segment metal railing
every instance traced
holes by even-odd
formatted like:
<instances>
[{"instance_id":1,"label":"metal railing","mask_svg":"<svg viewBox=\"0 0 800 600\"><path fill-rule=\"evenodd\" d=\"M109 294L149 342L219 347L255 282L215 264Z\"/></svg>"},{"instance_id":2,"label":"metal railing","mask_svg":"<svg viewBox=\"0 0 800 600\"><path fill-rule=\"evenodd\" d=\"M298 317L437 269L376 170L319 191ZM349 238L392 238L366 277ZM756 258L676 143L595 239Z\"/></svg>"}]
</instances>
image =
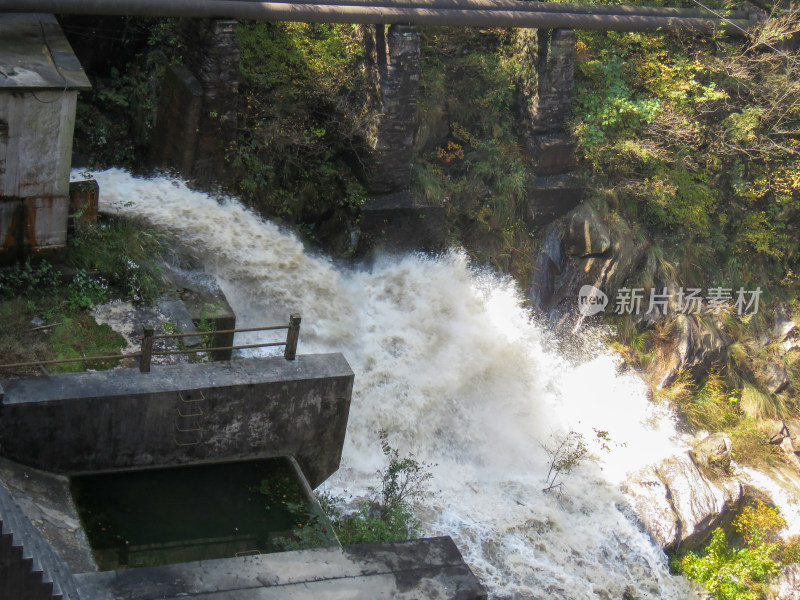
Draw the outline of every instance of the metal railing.
<instances>
[{"instance_id":1,"label":"metal railing","mask_svg":"<svg viewBox=\"0 0 800 600\"><path fill-rule=\"evenodd\" d=\"M7 364L0 365L0 369L30 367L79 362L103 362L128 358L139 358L139 370L144 373L150 372L152 356L160 356L257 348L264 347L285 346L284 355L285 360L295 360L301 320L300 314L292 313L288 325L278 325L261 327L220 330L201 332L165 334L155 335L154 326L148 325L144 326L140 352L136 353L49 360ZM160 350L154 349L154 341L162 339L177 339L210 335L234 334L239 333L278 330L287 329L286 340L281 342L269 342L253 344L213 347L187 348L175 350Z\"/></svg>"}]
</instances>

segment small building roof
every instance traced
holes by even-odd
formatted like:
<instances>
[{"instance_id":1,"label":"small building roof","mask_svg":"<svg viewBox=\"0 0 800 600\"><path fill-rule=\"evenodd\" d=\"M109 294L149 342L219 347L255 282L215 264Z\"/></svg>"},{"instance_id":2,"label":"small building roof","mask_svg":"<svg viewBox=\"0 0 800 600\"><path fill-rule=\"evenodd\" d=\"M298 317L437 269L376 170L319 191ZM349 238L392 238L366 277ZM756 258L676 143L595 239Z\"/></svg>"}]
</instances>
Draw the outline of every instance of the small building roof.
<instances>
[{"instance_id":1,"label":"small building roof","mask_svg":"<svg viewBox=\"0 0 800 600\"><path fill-rule=\"evenodd\" d=\"M14 13L12 14L0 14L0 89L62 89L79 90L90 89L91 85L79 62L62 31L55 17L48 14Z\"/></svg>"}]
</instances>

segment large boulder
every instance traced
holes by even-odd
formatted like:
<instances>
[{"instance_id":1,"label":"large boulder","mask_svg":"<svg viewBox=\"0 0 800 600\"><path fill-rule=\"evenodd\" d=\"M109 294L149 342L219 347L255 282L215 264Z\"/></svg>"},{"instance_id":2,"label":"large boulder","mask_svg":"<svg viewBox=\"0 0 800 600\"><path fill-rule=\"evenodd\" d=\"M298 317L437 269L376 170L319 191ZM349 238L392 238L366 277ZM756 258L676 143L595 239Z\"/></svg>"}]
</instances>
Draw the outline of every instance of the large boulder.
<instances>
[{"instance_id":1,"label":"large boulder","mask_svg":"<svg viewBox=\"0 0 800 600\"><path fill-rule=\"evenodd\" d=\"M711 366L716 362L724 359L731 341L729 337L722 332L710 326L693 315L681 314L675 316L672 322L672 334L663 352L664 357L659 363L654 372L654 378L658 388L665 388L673 382L681 371L688 370L694 379L699 379L706 374Z\"/></svg>"},{"instance_id":2,"label":"large boulder","mask_svg":"<svg viewBox=\"0 0 800 600\"><path fill-rule=\"evenodd\" d=\"M621 488L629 498L634 511L653 540L666 550L673 550L679 546L688 549L699 548L709 537L714 528L722 524L742 499L742 487L739 481L732 478L712 475L704 469L699 468L688 452L668 458L656 465L648 467L631 475Z\"/></svg>"},{"instance_id":3,"label":"large boulder","mask_svg":"<svg viewBox=\"0 0 800 600\"><path fill-rule=\"evenodd\" d=\"M546 232L544 246L537 260L529 297L533 304L543 310L561 330L569 330L582 318L578 311L579 292L585 286L592 286L602 291L610 299L605 311L610 311L619 288L639 264L644 256L644 245L640 243L628 224L623 221L609 221L588 205L581 205L566 215L564 219L551 225Z\"/></svg>"},{"instance_id":4,"label":"large boulder","mask_svg":"<svg viewBox=\"0 0 800 600\"><path fill-rule=\"evenodd\" d=\"M766 436L769 440L770 444L778 445L782 443L784 439L790 436L790 433L785 423L780 420L769 419L761 421L759 428Z\"/></svg>"},{"instance_id":5,"label":"large boulder","mask_svg":"<svg viewBox=\"0 0 800 600\"><path fill-rule=\"evenodd\" d=\"M800 564L794 563L785 566L770 582L767 597L770 600L796 600L800 599Z\"/></svg>"},{"instance_id":6,"label":"large boulder","mask_svg":"<svg viewBox=\"0 0 800 600\"><path fill-rule=\"evenodd\" d=\"M694 446L690 453L696 464L701 467L712 470L716 470L726 473L730 468L732 457L732 441L728 434L719 431L708 436L696 444Z\"/></svg>"},{"instance_id":7,"label":"large boulder","mask_svg":"<svg viewBox=\"0 0 800 600\"><path fill-rule=\"evenodd\" d=\"M785 423L788 433L788 437L792 445L792 451L796 453L800 453L800 421L790 421Z\"/></svg>"},{"instance_id":8,"label":"large boulder","mask_svg":"<svg viewBox=\"0 0 800 600\"><path fill-rule=\"evenodd\" d=\"M782 392L787 388L790 382L790 378L788 373L785 368L774 362L769 362L755 371L756 378L768 392L775 394Z\"/></svg>"}]
</instances>

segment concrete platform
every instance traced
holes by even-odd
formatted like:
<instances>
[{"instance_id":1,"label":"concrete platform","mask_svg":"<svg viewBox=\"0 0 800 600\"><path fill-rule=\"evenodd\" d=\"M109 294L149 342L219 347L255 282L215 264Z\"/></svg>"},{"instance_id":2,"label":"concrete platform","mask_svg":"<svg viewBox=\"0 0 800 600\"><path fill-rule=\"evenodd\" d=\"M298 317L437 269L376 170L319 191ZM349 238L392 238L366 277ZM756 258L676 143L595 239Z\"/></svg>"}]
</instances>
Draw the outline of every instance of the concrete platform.
<instances>
[{"instance_id":1,"label":"concrete platform","mask_svg":"<svg viewBox=\"0 0 800 600\"><path fill-rule=\"evenodd\" d=\"M154 367L151 373L140 373L138 369L122 369L3 380L4 394L0 408L0 453L23 464L50 471L69 474L283 456L295 457L313 488L338 469L349 412L354 373L341 354L301 355L291 362L279 357Z\"/></svg>"},{"instance_id":2,"label":"concrete platform","mask_svg":"<svg viewBox=\"0 0 800 600\"><path fill-rule=\"evenodd\" d=\"M77 574L78 587L82 600L169 600L175 598L202 598L206 600L392 600L481 600L487 598L486 591L464 562L460 553L449 536L402 542L368 544L341 548L327 548L215 560L112 572Z\"/></svg>"}]
</instances>

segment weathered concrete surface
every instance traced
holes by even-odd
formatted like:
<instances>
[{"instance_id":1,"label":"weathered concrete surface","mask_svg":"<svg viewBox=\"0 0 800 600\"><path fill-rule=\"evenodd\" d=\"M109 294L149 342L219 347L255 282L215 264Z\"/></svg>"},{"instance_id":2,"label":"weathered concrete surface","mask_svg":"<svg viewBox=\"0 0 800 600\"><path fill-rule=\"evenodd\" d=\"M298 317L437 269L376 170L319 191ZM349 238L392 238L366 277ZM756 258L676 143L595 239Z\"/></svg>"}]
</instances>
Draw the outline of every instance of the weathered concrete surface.
<instances>
[{"instance_id":1,"label":"weathered concrete surface","mask_svg":"<svg viewBox=\"0 0 800 600\"><path fill-rule=\"evenodd\" d=\"M56 472L75 473L279 456L295 456L312 486L316 487L338 468L349 411L354 373L341 354L299 356L294 362L277 357L155 367L150 374L128 369L13 379L2 382L5 394L0 411L0 444L4 455L25 464Z\"/></svg>"},{"instance_id":2,"label":"weathered concrete surface","mask_svg":"<svg viewBox=\"0 0 800 600\"><path fill-rule=\"evenodd\" d=\"M89 89L89 83L53 15L19 14L5 14L0 17L0 161L0 264L9 264L33 256L46 256L57 261L66 245L67 218L69 206L69 171L71 164L72 141L78 89Z\"/></svg>"},{"instance_id":3,"label":"weathered concrete surface","mask_svg":"<svg viewBox=\"0 0 800 600\"><path fill-rule=\"evenodd\" d=\"M3 14L0 20L0 67L6 75L0 81L0 88L36 89L89 89L91 86L60 27L55 17L47 14Z\"/></svg>"},{"instance_id":4,"label":"weathered concrete surface","mask_svg":"<svg viewBox=\"0 0 800 600\"><path fill-rule=\"evenodd\" d=\"M34 469L0 457L0 480L18 505L41 535L66 564L72 572L84 572L97 570L90 546L82 527L70 491L70 483L67 477Z\"/></svg>"},{"instance_id":5,"label":"weathered concrete surface","mask_svg":"<svg viewBox=\"0 0 800 600\"><path fill-rule=\"evenodd\" d=\"M548 175L556 175L571 172L577 168L576 144L565 132L543 134L534 136L533 141L534 146L533 153L536 160L536 173L543 176Z\"/></svg>"},{"instance_id":6,"label":"weathered concrete surface","mask_svg":"<svg viewBox=\"0 0 800 600\"><path fill-rule=\"evenodd\" d=\"M151 158L155 164L172 168L185 178L191 178L197 151L197 141L200 117L203 101L203 87L194 75L181 65L173 65L166 69L160 95L156 121L153 132L150 153Z\"/></svg>"},{"instance_id":7,"label":"weathered concrete surface","mask_svg":"<svg viewBox=\"0 0 800 600\"><path fill-rule=\"evenodd\" d=\"M74 578L69 569L41 536L4 486L0 482L0 599L14 600L80 600Z\"/></svg>"},{"instance_id":8,"label":"weathered concrete surface","mask_svg":"<svg viewBox=\"0 0 800 600\"><path fill-rule=\"evenodd\" d=\"M307 600L319 598L357 600L446 600L477 600L486 598L486 592L466 565L450 537L442 537L412 541L370 544L340 548L327 548L216 560L112 572L80 574L77 578L82 600L167 600L173 598L198 598L224 600Z\"/></svg>"},{"instance_id":9,"label":"weathered concrete surface","mask_svg":"<svg viewBox=\"0 0 800 600\"><path fill-rule=\"evenodd\" d=\"M570 174L560 174L558 175L534 176L528 181L526 186L529 221L538 225L550 222L574 209L579 205L584 193L584 188L576 177Z\"/></svg>"},{"instance_id":10,"label":"weathered concrete surface","mask_svg":"<svg viewBox=\"0 0 800 600\"><path fill-rule=\"evenodd\" d=\"M537 96L531 99L530 108L533 128L536 133L563 131L567 120L571 114L572 95L574 86L575 48L575 31L570 29L557 29L550 32L539 32L539 45L544 51L540 52L538 69L539 77ZM542 33L550 33L549 39L543 40Z\"/></svg>"},{"instance_id":11,"label":"weathered concrete surface","mask_svg":"<svg viewBox=\"0 0 800 600\"><path fill-rule=\"evenodd\" d=\"M363 253L376 248L392 251L438 251L444 246L444 222L445 210L444 206L435 205L421 206L416 204L409 192L398 192L376 198L367 202L361 209L361 218L359 224L362 236L359 245L359 252Z\"/></svg>"},{"instance_id":12,"label":"weathered concrete surface","mask_svg":"<svg viewBox=\"0 0 800 600\"><path fill-rule=\"evenodd\" d=\"M157 165L175 168L184 177L201 184L227 183L226 170L219 167L226 164L225 156L236 132L238 116L237 109L238 98L239 50L237 35L237 21L225 19L186 19L181 21L180 38L185 66L172 67L166 73L159 104L157 119L151 143L151 157Z\"/></svg>"}]
</instances>

